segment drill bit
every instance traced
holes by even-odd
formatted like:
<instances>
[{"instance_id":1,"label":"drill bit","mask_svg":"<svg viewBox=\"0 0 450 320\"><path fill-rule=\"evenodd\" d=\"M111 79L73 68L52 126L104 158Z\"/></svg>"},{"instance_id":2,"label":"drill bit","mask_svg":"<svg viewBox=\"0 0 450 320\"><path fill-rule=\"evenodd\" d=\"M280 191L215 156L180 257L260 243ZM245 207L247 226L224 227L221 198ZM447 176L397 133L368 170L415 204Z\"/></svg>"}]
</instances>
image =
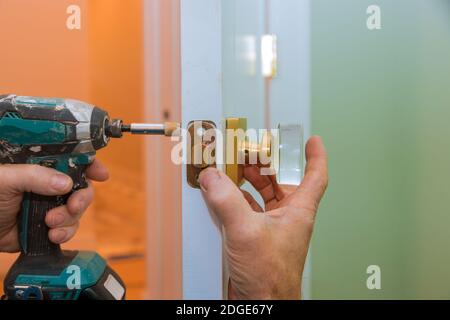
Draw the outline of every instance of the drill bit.
<instances>
[{"instance_id":1,"label":"drill bit","mask_svg":"<svg viewBox=\"0 0 450 320\"><path fill-rule=\"evenodd\" d=\"M162 124L148 124L132 123L129 127L129 132L133 134L154 135L160 135L171 136L180 127L179 124L171 122L167 122ZM122 128L122 132L126 132L123 129L128 130L128 126Z\"/></svg>"},{"instance_id":2,"label":"drill bit","mask_svg":"<svg viewBox=\"0 0 450 320\"><path fill-rule=\"evenodd\" d=\"M105 131L107 136L111 137L118 138L122 137L123 133L127 133L143 135L163 135L169 137L178 134L180 128L180 124L175 122L167 122L160 124L134 123L128 125L124 125L122 120L116 119L111 121L106 127Z\"/></svg>"}]
</instances>

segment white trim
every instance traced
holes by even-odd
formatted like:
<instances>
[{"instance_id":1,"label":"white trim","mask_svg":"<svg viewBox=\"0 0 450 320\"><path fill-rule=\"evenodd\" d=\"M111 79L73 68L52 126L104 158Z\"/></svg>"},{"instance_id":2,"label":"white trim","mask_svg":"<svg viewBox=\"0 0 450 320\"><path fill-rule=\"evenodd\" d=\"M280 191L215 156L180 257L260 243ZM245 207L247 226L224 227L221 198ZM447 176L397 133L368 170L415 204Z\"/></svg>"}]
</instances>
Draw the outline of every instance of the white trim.
<instances>
[{"instance_id":1,"label":"white trim","mask_svg":"<svg viewBox=\"0 0 450 320\"><path fill-rule=\"evenodd\" d=\"M183 127L187 127L188 121L205 119L214 121L219 124L222 117L222 88L221 84L222 56L221 36L222 32L221 19L221 0L181 0L181 47L182 69L182 111ZM182 181L182 226L183 234L182 238L183 250L183 299L223 299L222 273L222 243L220 230L215 224L206 207L199 191L191 188L187 185L185 168L183 168Z\"/></svg>"}]
</instances>

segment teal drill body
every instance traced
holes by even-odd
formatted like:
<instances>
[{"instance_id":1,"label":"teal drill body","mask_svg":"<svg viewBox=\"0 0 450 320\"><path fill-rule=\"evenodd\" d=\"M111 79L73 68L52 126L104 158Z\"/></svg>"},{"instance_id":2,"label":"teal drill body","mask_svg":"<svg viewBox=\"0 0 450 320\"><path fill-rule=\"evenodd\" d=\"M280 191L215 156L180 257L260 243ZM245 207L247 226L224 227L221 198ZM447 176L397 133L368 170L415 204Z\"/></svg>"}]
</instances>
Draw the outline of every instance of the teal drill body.
<instances>
[{"instance_id":1,"label":"teal drill body","mask_svg":"<svg viewBox=\"0 0 450 320\"><path fill-rule=\"evenodd\" d=\"M53 168L70 176L75 181L72 192L87 187L85 172L88 166L93 162L96 151L106 146L110 137L120 137L121 120L110 120L108 113L92 105L80 101L64 99L27 97L11 95L0 95L0 164L34 164ZM60 246L50 242L48 238L48 229L45 223L45 216L50 209L65 204L70 194L57 197L46 197L30 193L24 196L18 224L21 253L4 280L5 298L14 300L21 299L125 299L125 286L119 276L107 266L106 261L95 252L67 251L61 250Z\"/></svg>"}]
</instances>

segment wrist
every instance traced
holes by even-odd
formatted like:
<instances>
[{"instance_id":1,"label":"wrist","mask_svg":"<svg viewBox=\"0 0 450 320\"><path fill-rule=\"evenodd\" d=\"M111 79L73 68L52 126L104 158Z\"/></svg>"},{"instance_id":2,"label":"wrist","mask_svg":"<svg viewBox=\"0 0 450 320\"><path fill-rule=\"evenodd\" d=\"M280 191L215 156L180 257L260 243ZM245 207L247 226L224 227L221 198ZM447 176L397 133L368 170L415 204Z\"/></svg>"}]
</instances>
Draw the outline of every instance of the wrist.
<instances>
[{"instance_id":1,"label":"wrist","mask_svg":"<svg viewBox=\"0 0 450 320\"><path fill-rule=\"evenodd\" d=\"M228 300L301 300L302 297L301 292L302 283L301 279L288 282L283 282L282 285L276 285L269 287L260 288L255 290L248 290L246 293L242 292L238 289L236 290L233 286L230 279L228 290Z\"/></svg>"}]
</instances>

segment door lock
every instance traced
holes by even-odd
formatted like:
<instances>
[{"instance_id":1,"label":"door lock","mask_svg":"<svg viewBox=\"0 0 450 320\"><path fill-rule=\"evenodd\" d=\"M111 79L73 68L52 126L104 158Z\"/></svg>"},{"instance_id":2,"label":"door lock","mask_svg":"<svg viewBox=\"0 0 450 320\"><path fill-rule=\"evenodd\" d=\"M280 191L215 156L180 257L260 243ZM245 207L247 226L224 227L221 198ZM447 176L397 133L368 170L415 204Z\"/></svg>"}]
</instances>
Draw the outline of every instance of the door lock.
<instances>
[{"instance_id":1,"label":"door lock","mask_svg":"<svg viewBox=\"0 0 450 320\"><path fill-rule=\"evenodd\" d=\"M214 122L207 120L194 121L190 122L187 129L188 133L187 144L187 183L194 188L200 188L198 178L201 172L209 167L216 167L224 171L227 175L237 186L241 186L245 181L244 176L244 168L248 165L255 165L259 167L262 175L276 175L278 183L283 184L299 185L302 176L303 166L303 131L301 125L280 125L274 130L247 130L247 118L226 118L223 123L223 130L219 130Z\"/></svg>"}]
</instances>

